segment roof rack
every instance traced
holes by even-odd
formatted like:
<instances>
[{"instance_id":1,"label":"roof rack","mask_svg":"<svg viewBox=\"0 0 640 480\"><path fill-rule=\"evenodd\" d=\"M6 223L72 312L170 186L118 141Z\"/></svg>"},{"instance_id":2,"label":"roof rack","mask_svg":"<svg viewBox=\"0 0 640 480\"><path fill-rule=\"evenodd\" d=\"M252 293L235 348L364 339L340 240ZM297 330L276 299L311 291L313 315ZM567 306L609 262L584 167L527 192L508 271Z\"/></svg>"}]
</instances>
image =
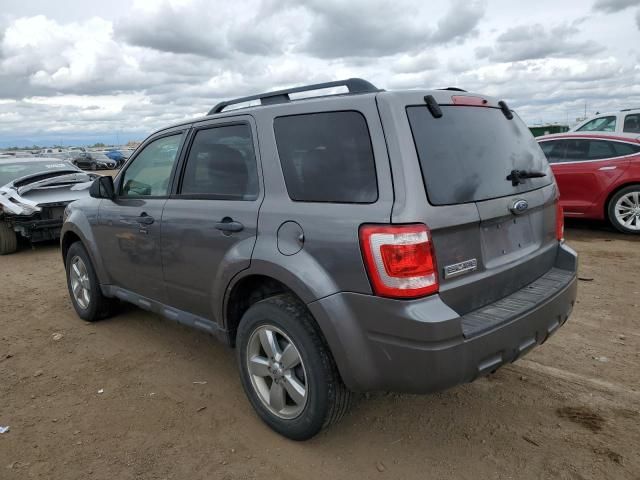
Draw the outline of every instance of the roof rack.
<instances>
[{"instance_id":1,"label":"roof rack","mask_svg":"<svg viewBox=\"0 0 640 480\"><path fill-rule=\"evenodd\" d=\"M282 103L286 103L291 101L290 94L295 93L345 86L351 94L378 92L382 91L366 80L358 78L350 78L350 79L321 83L259 94L225 101L219 103L207 113L210 115L222 112L225 108L231 105L257 100L259 100L261 105L268 105Z\"/></svg>"},{"instance_id":2,"label":"roof rack","mask_svg":"<svg viewBox=\"0 0 640 480\"><path fill-rule=\"evenodd\" d=\"M448 90L452 91L467 92L467 91L461 88L457 87L448 87L444 88L437 89L439 90Z\"/></svg>"},{"instance_id":3,"label":"roof rack","mask_svg":"<svg viewBox=\"0 0 640 480\"><path fill-rule=\"evenodd\" d=\"M635 110L640 110L640 107L635 107L633 108L622 109L619 111L623 112Z\"/></svg>"}]
</instances>

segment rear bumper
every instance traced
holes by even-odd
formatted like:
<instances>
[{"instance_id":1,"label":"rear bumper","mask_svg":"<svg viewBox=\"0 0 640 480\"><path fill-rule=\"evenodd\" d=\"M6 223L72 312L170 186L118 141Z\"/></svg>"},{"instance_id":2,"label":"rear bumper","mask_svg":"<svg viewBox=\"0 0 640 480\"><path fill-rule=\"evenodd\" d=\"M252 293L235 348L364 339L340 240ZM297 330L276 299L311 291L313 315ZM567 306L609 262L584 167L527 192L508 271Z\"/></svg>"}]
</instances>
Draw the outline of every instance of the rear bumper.
<instances>
[{"instance_id":1,"label":"rear bumper","mask_svg":"<svg viewBox=\"0 0 640 480\"><path fill-rule=\"evenodd\" d=\"M417 393L437 391L471 381L521 357L536 346L545 342L567 319L574 305L577 292L577 256L567 245L560 245L554 267L538 280L507 297L461 317L451 309L436 295L423 299L408 301L388 299L353 293L339 293L311 303L309 307L323 330L346 385L354 391L388 390Z\"/></svg>"}]
</instances>

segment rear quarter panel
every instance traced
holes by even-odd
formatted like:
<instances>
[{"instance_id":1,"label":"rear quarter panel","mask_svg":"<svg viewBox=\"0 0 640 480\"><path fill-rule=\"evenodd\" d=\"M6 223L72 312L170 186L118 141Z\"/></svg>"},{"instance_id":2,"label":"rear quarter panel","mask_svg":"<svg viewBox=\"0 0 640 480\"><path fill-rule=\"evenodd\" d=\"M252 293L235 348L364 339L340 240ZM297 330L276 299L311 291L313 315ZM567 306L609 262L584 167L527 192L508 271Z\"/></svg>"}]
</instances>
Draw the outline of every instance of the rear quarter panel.
<instances>
[{"instance_id":1,"label":"rear quarter panel","mask_svg":"<svg viewBox=\"0 0 640 480\"><path fill-rule=\"evenodd\" d=\"M263 177L266 194L260 209L258 224L258 236L252 257L250 268L240 273L233 283L248 275L261 274L277 279L289 287L306 303L342 291L371 294L371 288L360 251L358 231L362 223L389 223L393 201L393 191L388 156L374 95L364 94L350 96L307 100L284 105L264 107L252 112L258 126L258 135L263 165ZM279 158L274 130L274 119L280 116L334 111L357 111L365 117L369 131L375 161L378 187L378 201L369 204L324 203L293 201L288 194ZM303 235L300 251L291 255L282 254L278 247L278 231L285 222L297 222Z\"/></svg>"}]
</instances>

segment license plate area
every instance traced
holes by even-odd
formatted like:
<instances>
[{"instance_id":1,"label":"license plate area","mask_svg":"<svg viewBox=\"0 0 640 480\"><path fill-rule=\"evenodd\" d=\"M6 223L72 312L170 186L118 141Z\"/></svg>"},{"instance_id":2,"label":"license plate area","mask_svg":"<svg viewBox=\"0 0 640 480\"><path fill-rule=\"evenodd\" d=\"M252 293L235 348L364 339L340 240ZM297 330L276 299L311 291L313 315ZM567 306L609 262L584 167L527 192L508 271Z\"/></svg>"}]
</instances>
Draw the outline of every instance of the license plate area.
<instances>
[{"instance_id":1,"label":"license plate area","mask_svg":"<svg viewBox=\"0 0 640 480\"><path fill-rule=\"evenodd\" d=\"M532 228L530 215L514 217L505 220L494 222L481 224L482 247L485 267L490 268L511 261L536 248L539 242L535 236Z\"/></svg>"}]
</instances>

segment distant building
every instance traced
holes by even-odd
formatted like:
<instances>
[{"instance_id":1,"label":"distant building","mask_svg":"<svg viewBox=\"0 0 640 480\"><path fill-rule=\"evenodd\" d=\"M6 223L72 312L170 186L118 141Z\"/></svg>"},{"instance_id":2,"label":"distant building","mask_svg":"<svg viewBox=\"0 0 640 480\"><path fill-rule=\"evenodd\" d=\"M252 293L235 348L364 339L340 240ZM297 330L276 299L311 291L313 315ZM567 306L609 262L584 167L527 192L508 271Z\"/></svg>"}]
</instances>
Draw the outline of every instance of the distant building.
<instances>
[{"instance_id":1,"label":"distant building","mask_svg":"<svg viewBox=\"0 0 640 480\"><path fill-rule=\"evenodd\" d=\"M543 125L539 125L531 126L529 128L534 137L550 134L567 132L569 130L569 126L560 124L547 124Z\"/></svg>"}]
</instances>

